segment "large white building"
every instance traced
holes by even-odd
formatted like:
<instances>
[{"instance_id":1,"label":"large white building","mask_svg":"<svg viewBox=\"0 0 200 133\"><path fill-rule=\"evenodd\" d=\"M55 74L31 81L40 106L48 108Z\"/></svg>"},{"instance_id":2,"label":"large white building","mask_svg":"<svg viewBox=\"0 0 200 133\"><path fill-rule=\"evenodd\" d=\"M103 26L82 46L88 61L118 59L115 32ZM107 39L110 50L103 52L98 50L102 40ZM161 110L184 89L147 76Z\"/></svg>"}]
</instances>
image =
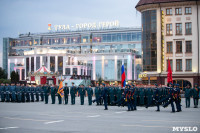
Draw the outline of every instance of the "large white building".
<instances>
[{"instance_id":1,"label":"large white building","mask_svg":"<svg viewBox=\"0 0 200 133\"><path fill-rule=\"evenodd\" d=\"M188 83L192 85L195 83L200 83L199 70L200 72L200 55L199 53L200 49L199 45L199 41L200 33L199 35L200 17L200 0L140 0L136 6L136 9L141 12L142 16L142 33L143 65L143 70L146 77L143 77L143 81L144 80L151 76L151 82L156 82L159 84L167 84L167 74L168 58L170 62L173 73L173 79L175 83L179 83L183 87Z\"/></svg>"},{"instance_id":2,"label":"large white building","mask_svg":"<svg viewBox=\"0 0 200 133\"><path fill-rule=\"evenodd\" d=\"M35 72L43 65L52 72L60 73L58 75L63 75L74 76L77 78L84 78L80 76L85 76L90 79L97 82L100 77L105 81L121 81L121 67L122 63L125 65L127 82L129 79L130 81L137 80L141 69L141 28L114 28L112 29L103 29L91 30L79 31L81 30L62 32L52 32L36 34L22 34L15 38L3 38L3 49L4 53L3 60L3 67L7 70L8 74L8 78L10 78L10 74L13 70L18 72L20 75L20 80L28 80L28 74Z\"/></svg>"}]
</instances>

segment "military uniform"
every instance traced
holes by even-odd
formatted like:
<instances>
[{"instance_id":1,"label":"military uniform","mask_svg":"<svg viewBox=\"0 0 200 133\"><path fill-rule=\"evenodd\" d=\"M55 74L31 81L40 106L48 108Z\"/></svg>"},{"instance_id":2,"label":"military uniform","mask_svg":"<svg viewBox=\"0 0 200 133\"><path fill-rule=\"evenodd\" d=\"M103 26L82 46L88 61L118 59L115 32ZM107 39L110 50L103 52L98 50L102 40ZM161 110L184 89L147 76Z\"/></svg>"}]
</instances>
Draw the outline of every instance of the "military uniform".
<instances>
[{"instance_id":1,"label":"military uniform","mask_svg":"<svg viewBox=\"0 0 200 133\"><path fill-rule=\"evenodd\" d=\"M101 87L97 86L95 88L95 96L97 100L99 98L101 93L100 92L100 88ZM100 101L97 101L97 105L101 104L100 103Z\"/></svg>"},{"instance_id":2,"label":"military uniform","mask_svg":"<svg viewBox=\"0 0 200 133\"><path fill-rule=\"evenodd\" d=\"M21 97L22 99L21 86L17 85L16 88L17 101L17 102L21 102L22 101Z\"/></svg>"},{"instance_id":3,"label":"military uniform","mask_svg":"<svg viewBox=\"0 0 200 133\"><path fill-rule=\"evenodd\" d=\"M147 104L149 107L152 103L153 94L153 90L150 88L149 87L146 91L147 100Z\"/></svg>"},{"instance_id":4,"label":"military uniform","mask_svg":"<svg viewBox=\"0 0 200 133\"><path fill-rule=\"evenodd\" d=\"M140 94L139 92L140 101L140 105L144 105L144 96L145 98L144 88L140 88Z\"/></svg>"},{"instance_id":5,"label":"military uniform","mask_svg":"<svg viewBox=\"0 0 200 133\"><path fill-rule=\"evenodd\" d=\"M84 100L85 94L85 90L83 86L79 87L78 88L79 92L78 90L79 93L80 99L80 104L83 105L84 105Z\"/></svg>"},{"instance_id":6,"label":"military uniform","mask_svg":"<svg viewBox=\"0 0 200 133\"><path fill-rule=\"evenodd\" d=\"M57 89L53 86L50 87L51 91L51 94L52 104L56 104L55 103L56 98L55 97Z\"/></svg>"},{"instance_id":7,"label":"military uniform","mask_svg":"<svg viewBox=\"0 0 200 133\"><path fill-rule=\"evenodd\" d=\"M1 102L4 102L5 100L5 86L3 84L0 86L1 90Z\"/></svg>"},{"instance_id":8,"label":"military uniform","mask_svg":"<svg viewBox=\"0 0 200 133\"><path fill-rule=\"evenodd\" d=\"M59 104L62 104L62 98L59 93L58 94L57 92ZM56 91L58 92L59 88L59 87L58 85Z\"/></svg>"},{"instance_id":9,"label":"military uniform","mask_svg":"<svg viewBox=\"0 0 200 133\"><path fill-rule=\"evenodd\" d=\"M26 99L25 88L25 86L23 85L21 85L21 101L23 102L27 101L24 99Z\"/></svg>"},{"instance_id":10,"label":"military uniform","mask_svg":"<svg viewBox=\"0 0 200 133\"><path fill-rule=\"evenodd\" d=\"M46 85L44 86L43 87L45 100L45 104L48 104L48 95L49 97L50 87Z\"/></svg>"},{"instance_id":11,"label":"military uniform","mask_svg":"<svg viewBox=\"0 0 200 133\"><path fill-rule=\"evenodd\" d=\"M6 102L10 102L10 85L6 85L5 88L6 98Z\"/></svg>"},{"instance_id":12,"label":"military uniform","mask_svg":"<svg viewBox=\"0 0 200 133\"><path fill-rule=\"evenodd\" d=\"M66 86L64 88L64 96L65 104L68 104L68 98L69 92L69 88L70 87Z\"/></svg>"},{"instance_id":13,"label":"military uniform","mask_svg":"<svg viewBox=\"0 0 200 133\"><path fill-rule=\"evenodd\" d=\"M184 87L185 95L186 108L190 108L190 100L191 94L191 90L189 86L188 85L185 89Z\"/></svg>"},{"instance_id":14,"label":"military uniform","mask_svg":"<svg viewBox=\"0 0 200 133\"><path fill-rule=\"evenodd\" d=\"M30 102L30 87L29 86L25 86L26 99L26 102Z\"/></svg>"},{"instance_id":15,"label":"military uniform","mask_svg":"<svg viewBox=\"0 0 200 133\"><path fill-rule=\"evenodd\" d=\"M183 111L181 109L181 103L180 105L181 101L180 92L179 85L176 86L178 87L174 88L175 102L177 110L177 112Z\"/></svg>"},{"instance_id":16,"label":"military uniform","mask_svg":"<svg viewBox=\"0 0 200 133\"><path fill-rule=\"evenodd\" d=\"M94 90L90 87L87 88L88 100L88 104L91 105L92 105L92 101L93 91Z\"/></svg>"},{"instance_id":17,"label":"military uniform","mask_svg":"<svg viewBox=\"0 0 200 133\"><path fill-rule=\"evenodd\" d=\"M70 89L71 100L71 104L74 105L75 103L75 99L76 93L77 91L75 86L72 86Z\"/></svg>"},{"instance_id":18,"label":"military uniform","mask_svg":"<svg viewBox=\"0 0 200 133\"><path fill-rule=\"evenodd\" d=\"M194 108L198 108L198 106L199 95L200 87L199 89L196 83L195 86L192 90L192 94L194 103Z\"/></svg>"},{"instance_id":19,"label":"military uniform","mask_svg":"<svg viewBox=\"0 0 200 133\"><path fill-rule=\"evenodd\" d=\"M36 97L36 102L39 102L39 97L40 87L38 86L37 85L35 89Z\"/></svg>"},{"instance_id":20,"label":"military uniform","mask_svg":"<svg viewBox=\"0 0 200 133\"><path fill-rule=\"evenodd\" d=\"M38 88L41 90L39 91L40 93L41 101L44 101L44 86Z\"/></svg>"},{"instance_id":21,"label":"military uniform","mask_svg":"<svg viewBox=\"0 0 200 133\"><path fill-rule=\"evenodd\" d=\"M31 98L31 102L34 102L35 100L34 95L35 91L35 87L33 86L31 86L30 89Z\"/></svg>"}]
</instances>

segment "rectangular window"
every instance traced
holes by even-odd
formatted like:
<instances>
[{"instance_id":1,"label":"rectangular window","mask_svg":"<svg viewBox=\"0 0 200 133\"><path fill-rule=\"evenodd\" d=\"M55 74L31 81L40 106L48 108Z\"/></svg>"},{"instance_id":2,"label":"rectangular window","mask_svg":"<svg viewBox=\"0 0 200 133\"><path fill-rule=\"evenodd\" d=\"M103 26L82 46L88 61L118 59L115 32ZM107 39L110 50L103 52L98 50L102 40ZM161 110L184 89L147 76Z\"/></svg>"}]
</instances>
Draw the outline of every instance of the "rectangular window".
<instances>
[{"instance_id":1,"label":"rectangular window","mask_svg":"<svg viewBox=\"0 0 200 133\"><path fill-rule=\"evenodd\" d=\"M173 47L172 42L167 42L167 53L173 53Z\"/></svg>"},{"instance_id":2,"label":"rectangular window","mask_svg":"<svg viewBox=\"0 0 200 133\"><path fill-rule=\"evenodd\" d=\"M182 23L176 23L176 35L182 35Z\"/></svg>"},{"instance_id":3,"label":"rectangular window","mask_svg":"<svg viewBox=\"0 0 200 133\"><path fill-rule=\"evenodd\" d=\"M178 15L182 15L182 8L176 8L175 10L175 14Z\"/></svg>"},{"instance_id":4,"label":"rectangular window","mask_svg":"<svg viewBox=\"0 0 200 133\"><path fill-rule=\"evenodd\" d=\"M192 53L192 41L186 41L186 53Z\"/></svg>"},{"instance_id":5,"label":"rectangular window","mask_svg":"<svg viewBox=\"0 0 200 133\"><path fill-rule=\"evenodd\" d=\"M166 15L172 15L172 8L168 8L167 10L166 8Z\"/></svg>"},{"instance_id":6,"label":"rectangular window","mask_svg":"<svg viewBox=\"0 0 200 133\"><path fill-rule=\"evenodd\" d=\"M192 71L192 59L186 59L186 71Z\"/></svg>"},{"instance_id":7,"label":"rectangular window","mask_svg":"<svg viewBox=\"0 0 200 133\"><path fill-rule=\"evenodd\" d=\"M189 23L185 23L186 33L186 35L191 35L192 33L192 23L191 22Z\"/></svg>"},{"instance_id":8,"label":"rectangular window","mask_svg":"<svg viewBox=\"0 0 200 133\"><path fill-rule=\"evenodd\" d=\"M171 69L173 72L173 60L171 59L169 60L170 62ZM167 61L167 70L165 71L168 71L168 60Z\"/></svg>"},{"instance_id":9,"label":"rectangular window","mask_svg":"<svg viewBox=\"0 0 200 133\"><path fill-rule=\"evenodd\" d=\"M182 41L176 41L176 53L182 53Z\"/></svg>"},{"instance_id":10,"label":"rectangular window","mask_svg":"<svg viewBox=\"0 0 200 133\"><path fill-rule=\"evenodd\" d=\"M177 59L176 62L176 71L182 71L182 59Z\"/></svg>"},{"instance_id":11,"label":"rectangular window","mask_svg":"<svg viewBox=\"0 0 200 133\"><path fill-rule=\"evenodd\" d=\"M185 14L192 14L192 12L191 7L185 7Z\"/></svg>"},{"instance_id":12,"label":"rectangular window","mask_svg":"<svg viewBox=\"0 0 200 133\"><path fill-rule=\"evenodd\" d=\"M168 35L172 35L172 24L166 24L166 34Z\"/></svg>"}]
</instances>

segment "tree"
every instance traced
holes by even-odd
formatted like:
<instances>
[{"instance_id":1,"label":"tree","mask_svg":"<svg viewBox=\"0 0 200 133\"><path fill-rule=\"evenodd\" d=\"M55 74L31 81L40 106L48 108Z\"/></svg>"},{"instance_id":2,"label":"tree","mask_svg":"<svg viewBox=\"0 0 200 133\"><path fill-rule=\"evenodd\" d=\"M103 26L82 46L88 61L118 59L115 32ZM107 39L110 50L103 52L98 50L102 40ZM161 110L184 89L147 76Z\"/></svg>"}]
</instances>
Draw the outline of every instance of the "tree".
<instances>
[{"instance_id":1,"label":"tree","mask_svg":"<svg viewBox=\"0 0 200 133\"><path fill-rule=\"evenodd\" d=\"M12 71L11 74L11 81L12 83L16 83L19 82L19 76L18 72Z\"/></svg>"},{"instance_id":2,"label":"tree","mask_svg":"<svg viewBox=\"0 0 200 133\"><path fill-rule=\"evenodd\" d=\"M7 79L7 74L5 70L6 69L2 69L0 66L0 79Z\"/></svg>"},{"instance_id":3,"label":"tree","mask_svg":"<svg viewBox=\"0 0 200 133\"><path fill-rule=\"evenodd\" d=\"M101 76L98 80L99 85L102 84L102 79Z\"/></svg>"}]
</instances>

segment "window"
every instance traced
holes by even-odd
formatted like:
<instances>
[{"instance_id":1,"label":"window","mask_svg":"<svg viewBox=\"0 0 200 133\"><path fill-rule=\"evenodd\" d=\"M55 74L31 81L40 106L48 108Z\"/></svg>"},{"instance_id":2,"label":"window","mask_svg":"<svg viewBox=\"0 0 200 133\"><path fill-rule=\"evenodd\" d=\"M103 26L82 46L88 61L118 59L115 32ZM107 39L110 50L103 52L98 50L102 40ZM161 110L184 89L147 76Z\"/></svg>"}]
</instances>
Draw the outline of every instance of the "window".
<instances>
[{"instance_id":1,"label":"window","mask_svg":"<svg viewBox=\"0 0 200 133\"><path fill-rule=\"evenodd\" d=\"M186 53L191 53L192 51L192 41L186 41Z\"/></svg>"},{"instance_id":2,"label":"window","mask_svg":"<svg viewBox=\"0 0 200 133\"><path fill-rule=\"evenodd\" d=\"M176 71L182 71L182 59L177 59L176 62Z\"/></svg>"},{"instance_id":3,"label":"window","mask_svg":"<svg viewBox=\"0 0 200 133\"><path fill-rule=\"evenodd\" d=\"M173 53L173 49L172 42L167 42L167 53Z\"/></svg>"},{"instance_id":4,"label":"window","mask_svg":"<svg viewBox=\"0 0 200 133\"><path fill-rule=\"evenodd\" d=\"M182 8L176 8L175 10L175 14L178 15L182 15Z\"/></svg>"},{"instance_id":5,"label":"window","mask_svg":"<svg viewBox=\"0 0 200 133\"><path fill-rule=\"evenodd\" d=\"M172 9L170 8L168 9L166 9L166 15L172 15Z\"/></svg>"},{"instance_id":6,"label":"window","mask_svg":"<svg viewBox=\"0 0 200 133\"><path fill-rule=\"evenodd\" d=\"M168 35L172 35L172 24L166 24L166 34Z\"/></svg>"},{"instance_id":7,"label":"window","mask_svg":"<svg viewBox=\"0 0 200 133\"><path fill-rule=\"evenodd\" d=\"M182 53L182 41L177 41L176 44L176 53Z\"/></svg>"},{"instance_id":8,"label":"window","mask_svg":"<svg viewBox=\"0 0 200 133\"><path fill-rule=\"evenodd\" d=\"M192 71L192 59L186 59L186 71Z\"/></svg>"},{"instance_id":9,"label":"window","mask_svg":"<svg viewBox=\"0 0 200 133\"><path fill-rule=\"evenodd\" d=\"M182 23L176 23L176 33L177 35L181 35L182 33Z\"/></svg>"},{"instance_id":10,"label":"window","mask_svg":"<svg viewBox=\"0 0 200 133\"><path fill-rule=\"evenodd\" d=\"M186 35L191 35L192 33L192 23L191 22L189 23L185 23L186 33Z\"/></svg>"},{"instance_id":11,"label":"window","mask_svg":"<svg viewBox=\"0 0 200 133\"><path fill-rule=\"evenodd\" d=\"M185 7L185 14L192 14L191 7Z\"/></svg>"},{"instance_id":12,"label":"window","mask_svg":"<svg viewBox=\"0 0 200 133\"><path fill-rule=\"evenodd\" d=\"M173 72L173 60L171 59L169 60L170 62L171 69ZM168 71L168 60L167 61L167 70L165 71Z\"/></svg>"}]
</instances>

